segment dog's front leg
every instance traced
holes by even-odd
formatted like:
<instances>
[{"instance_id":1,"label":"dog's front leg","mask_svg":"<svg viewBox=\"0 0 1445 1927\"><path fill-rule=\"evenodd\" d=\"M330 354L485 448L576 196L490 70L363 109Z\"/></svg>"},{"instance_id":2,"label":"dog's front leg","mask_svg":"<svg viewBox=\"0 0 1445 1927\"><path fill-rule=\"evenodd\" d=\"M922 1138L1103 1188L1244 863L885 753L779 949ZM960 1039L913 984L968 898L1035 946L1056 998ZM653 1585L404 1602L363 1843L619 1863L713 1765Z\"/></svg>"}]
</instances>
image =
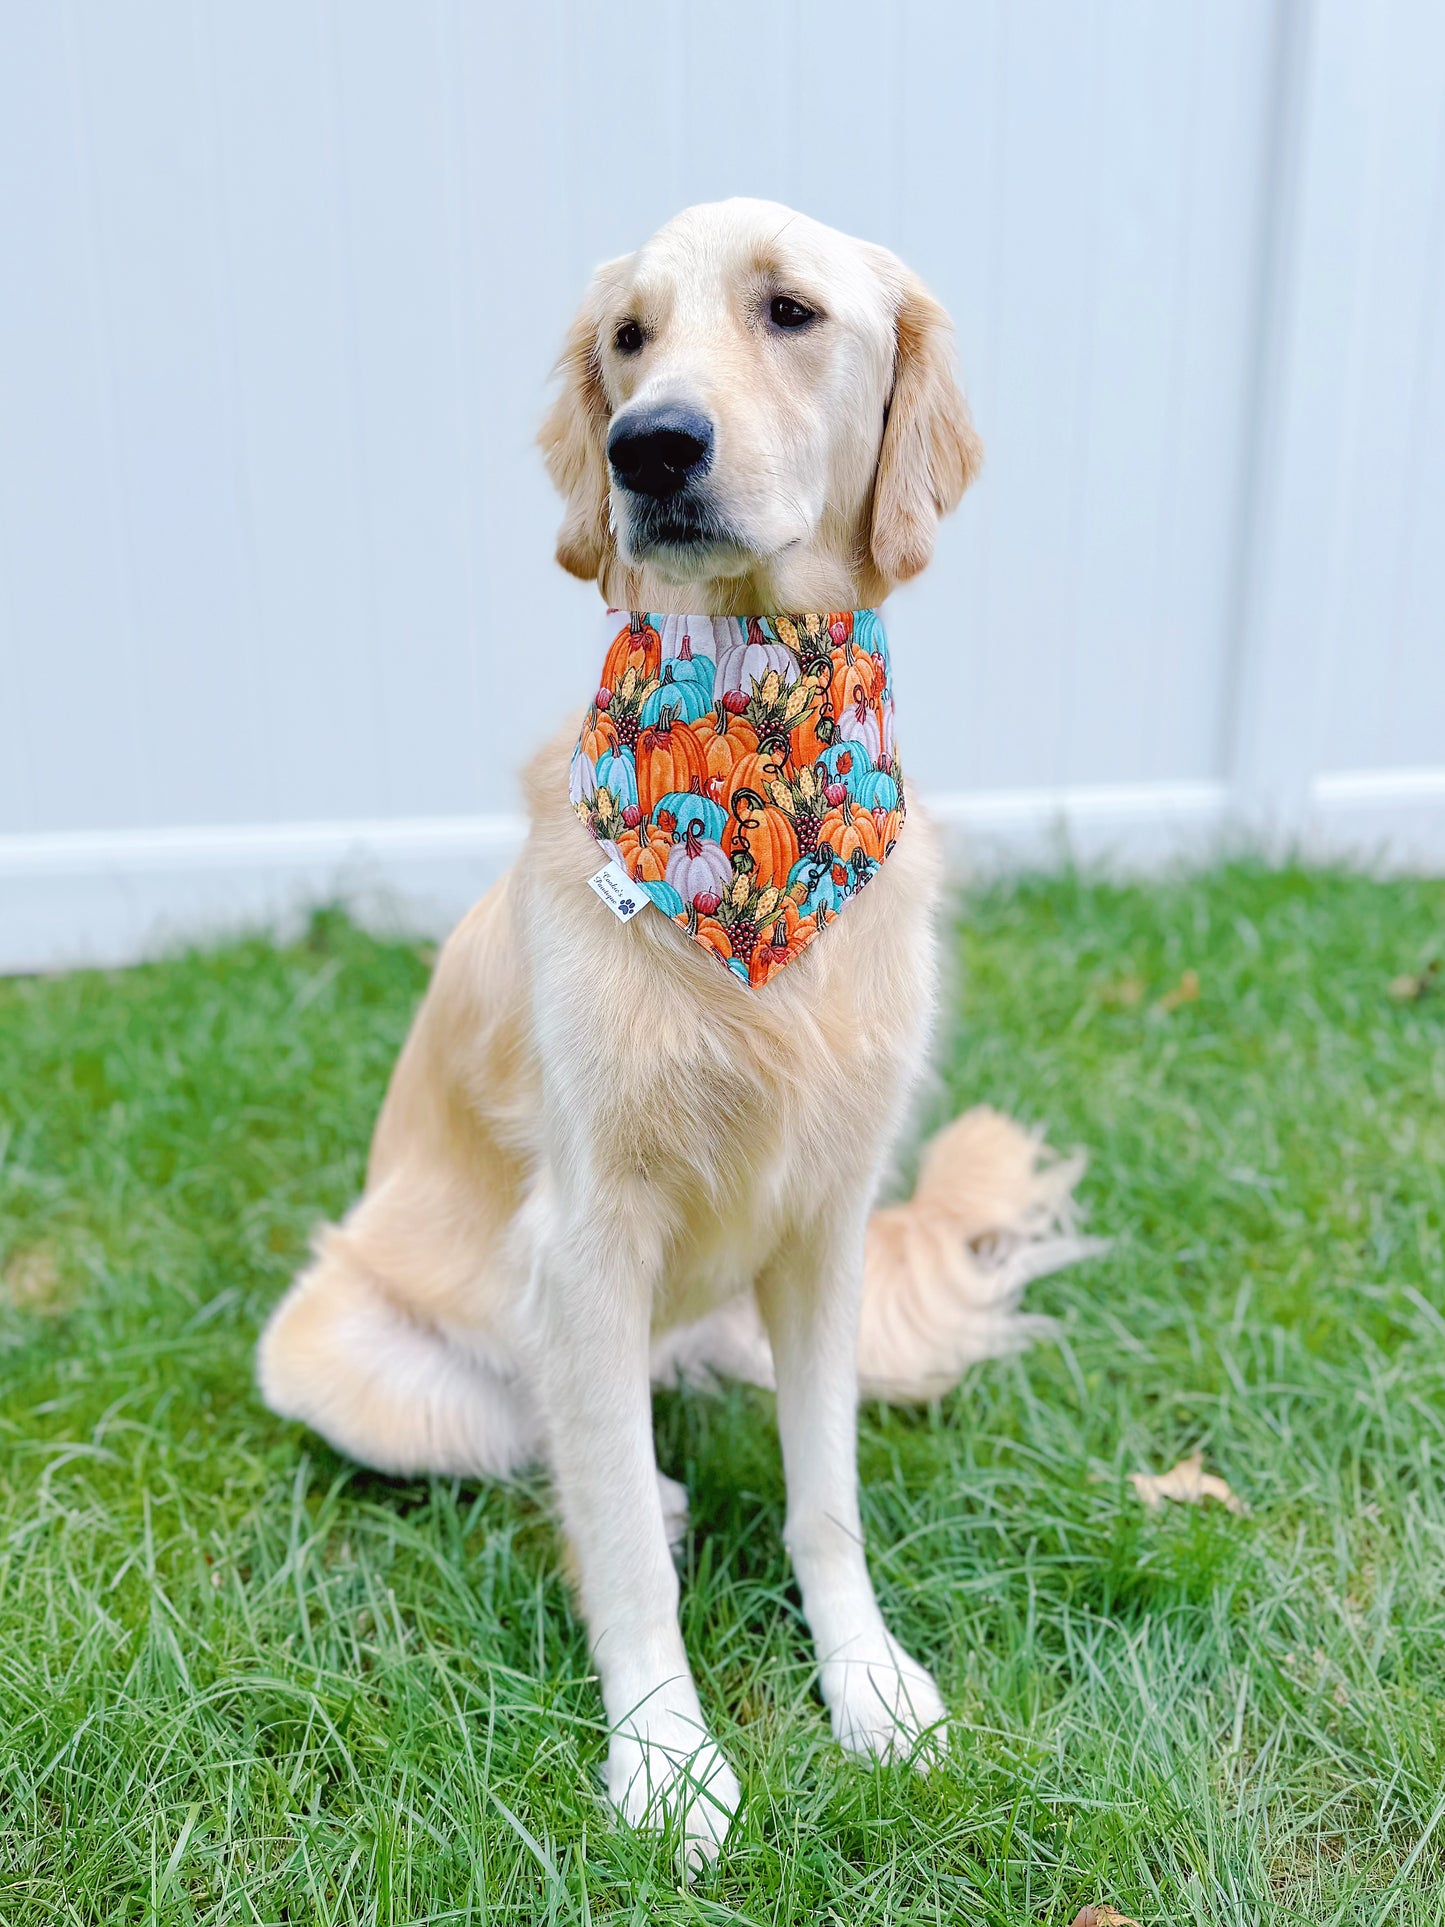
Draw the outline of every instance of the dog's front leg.
<instances>
[{"instance_id":1,"label":"dog's front leg","mask_svg":"<svg viewBox=\"0 0 1445 1927\"><path fill-rule=\"evenodd\" d=\"M820 1663L820 1685L836 1738L847 1750L878 1758L910 1756L923 1766L946 1745L944 1708L932 1677L887 1633L868 1573L859 1508L857 1476L857 1336L862 1287L864 1216L842 1213L843 1222L814 1221L791 1235L757 1280L757 1295L774 1354L778 1418L787 1486L786 1540Z\"/></svg>"},{"instance_id":2,"label":"dog's front leg","mask_svg":"<svg viewBox=\"0 0 1445 1927\"><path fill-rule=\"evenodd\" d=\"M629 1824L679 1826L689 1864L715 1857L740 1799L740 1787L705 1724L678 1627L678 1578L670 1555L653 1440L649 1367L651 1300L662 1258L662 1236L648 1222L646 1201L614 1196L603 1210L594 1191L585 1217L580 1210L546 1239L535 1282L537 1366L558 1500L578 1569L579 1587L611 1733L605 1780L611 1799Z\"/></svg>"}]
</instances>

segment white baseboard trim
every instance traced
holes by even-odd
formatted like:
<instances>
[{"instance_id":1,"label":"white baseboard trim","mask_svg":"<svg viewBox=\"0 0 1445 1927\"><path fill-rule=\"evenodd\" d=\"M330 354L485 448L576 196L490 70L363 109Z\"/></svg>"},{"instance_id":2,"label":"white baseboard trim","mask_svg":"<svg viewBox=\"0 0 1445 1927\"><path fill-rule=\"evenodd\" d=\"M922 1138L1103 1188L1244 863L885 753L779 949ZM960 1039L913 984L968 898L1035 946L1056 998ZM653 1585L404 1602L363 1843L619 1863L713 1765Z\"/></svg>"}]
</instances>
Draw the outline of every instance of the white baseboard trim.
<instances>
[{"instance_id":1,"label":"white baseboard trim","mask_svg":"<svg viewBox=\"0 0 1445 1927\"><path fill-rule=\"evenodd\" d=\"M165 954L187 943L263 928L289 932L320 902L343 901L372 928L442 935L508 866L523 841L523 819L500 814L474 817L266 824L0 837L0 973L120 965Z\"/></svg>"},{"instance_id":2,"label":"white baseboard trim","mask_svg":"<svg viewBox=\"0 0 1445 1927\"><path fill-rule=\"evenodd\" d=\"M1315 778L1296 810L1283 812L1213 781L943 794L931 798L931 808L946 827L951 860L964 874L987 876L1027 868L1058 868L1066 862L1133 875L1244 851L1359 866L1376 873L1445 875L1445 772L1445 767L1327 772Z\"/></svg>"},{"instance_id":3,"label":"white baseboard trim","mask_svg":"<svg viewBox=\"0 0 1445 1927\"><path fill-rule=\"evenodd\" d=\"M1445 875L1445 766L1332 772L1317 777L1311 786L1309 827L1305 843L1306 854L1348 860L1382 872Z\"/></svg>"},{"instance_id":4,"label":"white baseboard trim","mask_svg":"<svg viewBox=\"0 0 1445 1927\"><path fill-rule=\"evenodd\" d=\"M1445 806L1445 767L1423 766L1394 769L1330 772L1317 777L1312 786L1313 799L1320 808L1395 806L1402 803Z\"/></svg>"},{"instance_id":5,"label":"white baseboard trim","mask_svg":"<svg viewBox=\"0 0 1445 1927\"><path fill-rule=\"evenodd\" d=\"M411 818L188 827L0 836L0 879L33 875L88 875L102 869L134 872L234 866L257 868L344 863L357 855L404 859L451 855L470 856L519 844L525 825L522 817L497 815L459 818Z\"/></svg>"},{"instance_id":6,"label":"white baseboard trim","mask_svg":"<svg viewBox=\"0 0 1445 1927\"><path fill-rule=\"evenodd\" d=\"M1055 869L1069 863L1145 872L1177 861L1207 859L1218 846L1228 819L1229 793L1224 785L1211 782L1084 786L945 793L929 797L929 809L944 827L950 863L962 876L990 875L1023 869Z\"/></svg>"},{"instance_id":7,"label":"white baseboard trim","mask_svg":"<svg viewBox=\"0 0 1445 1927\"><path fill-rule=\"evenodd\" d=\"M371 927L441 935L510 863L524 835L522 818L500 814L471 817L386 819L0 836L0 972L121 965L166 953L184 943L262 927L287 930L316 903L342 899ZM1445 767L1428 769L1329 773L1316 778L1298 821L1271 836L1224 784L1209 782L1070 787L934 794L928 804L944 828L951 862L961 875L989 875L1069 863L1135 874L1206 860L1227 848L1289 846L1316 860L1348 860L1375 868L1445 874Z\"/></svg>"}]
</instances>

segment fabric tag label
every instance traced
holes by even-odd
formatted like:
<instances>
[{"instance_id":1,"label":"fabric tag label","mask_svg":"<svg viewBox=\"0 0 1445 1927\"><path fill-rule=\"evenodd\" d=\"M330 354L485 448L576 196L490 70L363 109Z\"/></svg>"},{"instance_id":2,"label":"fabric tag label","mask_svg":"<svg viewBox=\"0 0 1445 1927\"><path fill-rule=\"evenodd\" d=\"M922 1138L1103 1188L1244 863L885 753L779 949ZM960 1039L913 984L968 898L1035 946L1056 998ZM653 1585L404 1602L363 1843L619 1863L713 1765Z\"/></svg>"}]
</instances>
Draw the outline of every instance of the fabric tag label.
<instances>
[{"instance_id":1,"label":"fabric tag label","mask_svg":"<svg viewBox=\"0 0 1445 1927\"><path fill-rule=\"evenodd\" d=\"M630 878L614 858L588 879L589 886L618 918L625 922L631 920L650 900L644 890Z\"/></svg>"}]
</instances>

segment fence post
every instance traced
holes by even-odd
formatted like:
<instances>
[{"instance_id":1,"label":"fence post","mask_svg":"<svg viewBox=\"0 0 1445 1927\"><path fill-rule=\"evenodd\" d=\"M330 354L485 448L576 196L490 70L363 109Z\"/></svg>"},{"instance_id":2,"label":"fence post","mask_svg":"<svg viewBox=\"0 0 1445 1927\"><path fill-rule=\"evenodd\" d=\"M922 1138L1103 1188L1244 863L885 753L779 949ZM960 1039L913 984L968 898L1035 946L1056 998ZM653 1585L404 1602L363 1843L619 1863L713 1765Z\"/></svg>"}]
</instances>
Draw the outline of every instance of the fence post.
<instances>
[{"instance_id":1,"label":"fence post","mask_svg":"<svg viewBox=\"0 0 1445 1927\"><path fill-rule=\"evenodd\" d=\"M1375 804L1340 809L1337 794L1378 788L1383 801L1430 772L1392 771L1345 709L1358 695L1360 660L1381 676L1396 636L1394 514L1403 526L1416 512L1407 437L1420 401L1415 364L1445 325L1429 296L1442 237L1430 211L1445 189L1445 14L1430 0L1382 0L1367 9L1349 0L1282 0L1271 212L1265 235L1253 455L1242 497L1241 567L1233 671L1234 703L1226 757L1235 811L1251 835L1273 852L1391 856L1422 845L1407 808L1396 823ZM1342 742L1361 746L1345 760L1364 767L1365 782L1330 770ZM1392 224L1385 295L1373 283L1386 257L1373 253ZM1355 694L1340 680L1341 666L1356 674Z\"/></svg>"}]
</instances>

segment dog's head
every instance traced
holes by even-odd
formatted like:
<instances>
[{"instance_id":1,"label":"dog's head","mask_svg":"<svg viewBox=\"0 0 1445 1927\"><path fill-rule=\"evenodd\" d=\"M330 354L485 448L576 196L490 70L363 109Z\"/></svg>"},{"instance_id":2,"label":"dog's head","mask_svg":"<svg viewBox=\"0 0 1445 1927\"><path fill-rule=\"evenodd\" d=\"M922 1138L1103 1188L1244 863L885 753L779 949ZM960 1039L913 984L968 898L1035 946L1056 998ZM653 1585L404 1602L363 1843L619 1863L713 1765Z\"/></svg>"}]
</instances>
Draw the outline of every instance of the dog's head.
<instances>
[{"instance_id":1,"label":"dog's head","mask_svg":"<svg viewBox=\"0 0 1445 1927\"><path fill-rule=\"evenodd\" d=\"M563 386L541 432L550 474L567 501L557 558L571 573L607 584L619 569L675 586L764 578L781 585L846 580L871 602L927 565L938 518L954 509L982 454L953 371L951 328L945 311L896 257L772 203L736 200L687 209L636 252L599 268L558 363Z\"/></svg>"}]
</instances>

